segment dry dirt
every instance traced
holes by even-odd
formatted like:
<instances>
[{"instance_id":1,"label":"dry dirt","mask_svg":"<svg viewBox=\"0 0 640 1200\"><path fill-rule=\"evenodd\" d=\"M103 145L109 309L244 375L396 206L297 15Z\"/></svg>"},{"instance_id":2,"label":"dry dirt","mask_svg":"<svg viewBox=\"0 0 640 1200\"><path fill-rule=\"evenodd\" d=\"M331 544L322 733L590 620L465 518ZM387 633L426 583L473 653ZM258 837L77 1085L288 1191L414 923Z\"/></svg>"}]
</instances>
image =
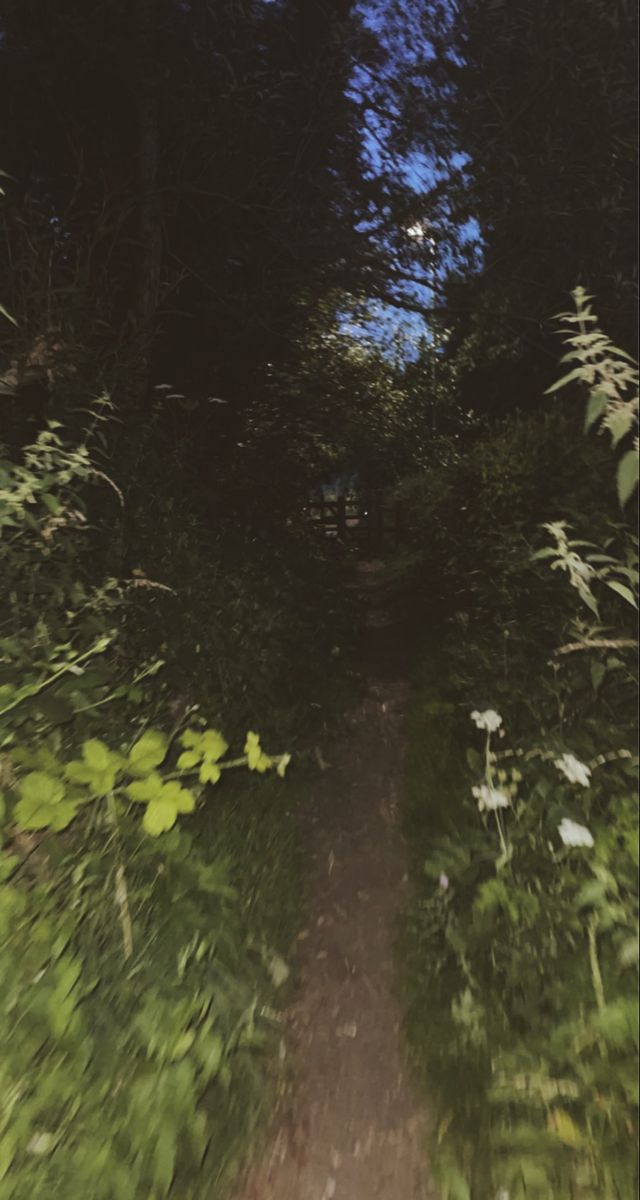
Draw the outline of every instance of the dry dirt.
<instances>
[{"instance_id":1,"label":"dry dirt","mask_svg":"<svg viewBox=\"0 0 640 1200\"><path fill-rule=\"evenodd\" d=\"M299 938L300 987L296 1001L286 1014L291 1085L278 1108L261 1162L251 1170L236 1200L438 1200L430 1185L423 1151L425 1116L409 1084L401 1055L399 1006L393 995L392 946L396 916L407 884L403 848L396 818L403 750L402 721L407 699L407 649L402 624L385 611L379 563L360 563L359 586L367 594L367 618L361 641L362 668L369 690L359 709L347 715L339 738L321 750L320 761L329 763L318 777L305 823L310 865L308 923Z\"/></svg>"}]
</instances>

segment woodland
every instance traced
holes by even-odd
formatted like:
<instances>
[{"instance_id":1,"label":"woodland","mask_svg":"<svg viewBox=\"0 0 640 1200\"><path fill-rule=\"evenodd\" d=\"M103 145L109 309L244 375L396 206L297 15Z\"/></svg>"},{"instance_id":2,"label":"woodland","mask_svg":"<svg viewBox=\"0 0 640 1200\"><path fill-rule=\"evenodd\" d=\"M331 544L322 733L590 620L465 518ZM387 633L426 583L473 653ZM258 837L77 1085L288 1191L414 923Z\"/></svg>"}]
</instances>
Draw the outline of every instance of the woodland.
<instances>
[{"instance_id":1,"label":"woodland","mask_svg":"<svg viewBox=\"0 0 640 1200\"><path fill-rule=\"evenodd\" d=\"M324 538L308 509L319 488L349 478L358 494L402 509L402 537L375 547L390 595L411 614L412 663L401 813L411 890L397 935L396 970L406 1061L433 1118L426 1151L439 1200L631 1200L637 1193L638 888L637 773L637 16L627 0L0 0L0 1030L0 1200L228 1200L270 1118L282 1068L282 1009L297 991L295 941L305 922L306 856L296 817L323 763L317 751L363 686L354 658L361 604L346 582L361 551L355 537Z\"/></svg>"}]
</instances>

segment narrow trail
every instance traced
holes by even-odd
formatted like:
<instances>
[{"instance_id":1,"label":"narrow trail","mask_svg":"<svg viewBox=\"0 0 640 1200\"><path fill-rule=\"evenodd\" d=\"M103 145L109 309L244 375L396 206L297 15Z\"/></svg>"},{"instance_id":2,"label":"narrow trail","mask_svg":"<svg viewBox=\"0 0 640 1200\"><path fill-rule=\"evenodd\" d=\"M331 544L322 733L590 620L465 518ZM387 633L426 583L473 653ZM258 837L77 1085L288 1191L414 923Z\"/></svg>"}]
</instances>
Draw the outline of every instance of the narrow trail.
<instances>
[{"instance_id":1,"label":"narrow trail","mask_svg":"<svg viewBox=\"0 0 640 1200\"><path fill-rule=\"evenodd\" d=\"M314 789L306 827L310 862L308 927L300 933L301 988L288 1014L292 1087L277 1111L263 1160L246 1181L238 1200L437 1200L429 1185L423 1154L423 1115L407 1080L400 1049L400 1009L393 995L392 946L395 920L406 886L405 860L396 817L402 762L402 719L406 704L409 647L401 624L385 613L378 563L360 563L358 585L367 595L367 618L361 641L361 668L369 688L364 701L346 720L339 738L323 752L329 764Z\"/></svg>"}]
</instances>

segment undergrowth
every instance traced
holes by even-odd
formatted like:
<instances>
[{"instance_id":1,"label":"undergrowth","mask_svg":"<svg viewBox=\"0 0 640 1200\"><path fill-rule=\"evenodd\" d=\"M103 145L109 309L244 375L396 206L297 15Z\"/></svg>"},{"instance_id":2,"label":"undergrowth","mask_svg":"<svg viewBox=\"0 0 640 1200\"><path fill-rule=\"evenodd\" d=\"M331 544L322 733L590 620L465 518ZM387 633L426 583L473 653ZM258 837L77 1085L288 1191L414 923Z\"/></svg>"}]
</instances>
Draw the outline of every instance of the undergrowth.
<instances>
[{"instance_id":1,"label":"undergrowth","mask_svg":"<svg viewBox=\"0 0 640 1200\"><path fill-rule=\"evenodd\" d=\"M454 480L476 490L470 519L458 516L449 558L444 614L431 613L438 636L423 647L411 726L405 821L414 860L415 900L403 936L403 966L407 1003L406 1027L413 1062L435 1110L431 1160L444 1200L629 1200L636 1193L638 896L636 669L637 554L631 526L619 512L609 470L593 477L576 439L555 445L542 485L533 478L543 463L521 457L522 424L514 428L511 454L508 428L476 445L468 462L460 460ZM633 504L632 438L637 417L636 373L598 332L586 297L576 292L576 313L564 316L570 354L580 365L569 378L589 388L587 427L599 421L622 452L616 476L620 504ZM412 557L411 567L446 543L452 490L436 491L424 480L415 529L427 496L430 520ZM496 467L510 459L512 501L504 508L505 477L490 468L497 447ZM535 442L536 419L530 419L528 437Z\"/></svg>"},{"instance_id":2,"label":"undergrowth","mask_svg":"<svg viewBox=\"0 0 640 1200\"><path fill-rule=\"evenodd\" d=\"M333 620L340 575L303 534L232 536L229 525L209 536L204 515L155 493L123 520L123 490L106 473L94 440L70 444L54 421L18 456L5 454L0 463L0 553L3 613L0 631L0 766L3 848L0 858L0 1010L4 1051L0 1108L0 1196L16 1200L46 1193L108 1200L223 1197L277 1088L281 1038L278 1008L290 974L285 960L300 918L298 854L292 815L307 793L312 768L302 752L284 778L293 751L322 726L343 679L347 625ZM93 430L106 412L96 409Z\"/></svg>"}]
</instances>

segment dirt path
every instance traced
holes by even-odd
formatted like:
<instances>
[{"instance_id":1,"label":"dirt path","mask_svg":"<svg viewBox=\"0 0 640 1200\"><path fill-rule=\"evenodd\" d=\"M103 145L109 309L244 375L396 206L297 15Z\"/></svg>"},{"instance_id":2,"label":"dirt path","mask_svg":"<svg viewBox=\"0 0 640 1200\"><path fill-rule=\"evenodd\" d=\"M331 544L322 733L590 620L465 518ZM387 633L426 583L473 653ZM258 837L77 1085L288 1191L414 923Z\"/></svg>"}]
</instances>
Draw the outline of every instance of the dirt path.
<instances>
[{"instance_id":1,"label":"dirt path","mask_svg":"<svg viewBox=\"0 0 640 1200\"><path fill-rule=\"evenodd\" d=\"M404 1073L399 1044L399 1008L392 994L393 973L392 954L393 925L406 883L403 852L396 824L396 797L400 780L402 746L401 727L406 698L407 651L400 622L395 624L384 610L377 563L361 563L360 586L368 592L367 621L361 648L369 695L348 719L339 741L323 751L330 764L314 789L308 827L311 868L308 927L300 935L301 988L297 1002L289 1011L292 1088L276 1117L262 1165L253 1172L237 1200L437 1200L426 1180L422 1149L422 1118Z\"/></svg>"}]
</instances>

